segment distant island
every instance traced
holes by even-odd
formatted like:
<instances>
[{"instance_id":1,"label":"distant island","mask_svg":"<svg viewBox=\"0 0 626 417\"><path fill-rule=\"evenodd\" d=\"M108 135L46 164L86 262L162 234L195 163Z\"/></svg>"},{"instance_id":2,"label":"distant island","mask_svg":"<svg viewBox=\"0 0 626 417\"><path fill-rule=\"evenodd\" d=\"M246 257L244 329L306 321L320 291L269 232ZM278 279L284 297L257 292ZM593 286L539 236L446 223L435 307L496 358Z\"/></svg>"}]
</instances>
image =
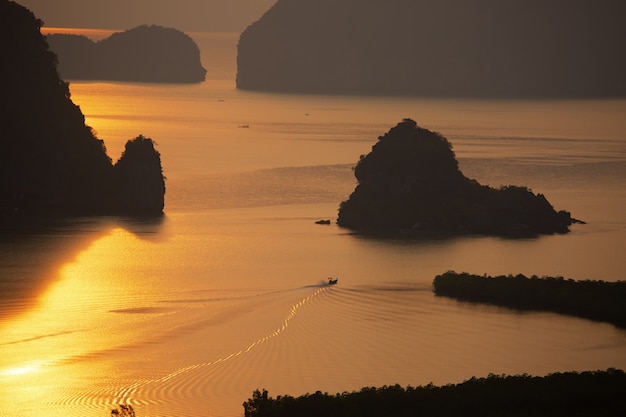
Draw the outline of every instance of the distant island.
<instances>
[{"instance_id":1,"label":"distant island","mask_svg":"<svg viewBox=\"0 0 626 417\"><path fill-rule=\"evenodd\" d=\"M626 281L611 282L586 280L580 281L558 277L527 277L522 274L492 277L449 271L434 278L433 289L436 295L449 297L464 301L484 303L508 307L521 310L529 310L550 311L598 321L607 322L626 329Z\"/></svg>"},{"instance_id":2,"label":"distant island","mask_svg":"<svg viewBox=\"0 0 626 417\"><path fill-rule=\"evenodd\" d=\"M367 233L414 235L447 234L474 234L516 236L528 236L540 234L567 233L571 224L577 221L566 211L556 211L542 194L535 194L527 187L510 185L497 189L483 185L464 176L460 170L450 142L439 134L420 127L412 119L405 119L380 138L368 155L361 156L354 170L358 183L350 198L340 204L337 222L339 226Z\"/></svg>"},{"instance_id":3,"label":"distant island","mask_svg":"<svg viewBox=\"0 0 626 417\"><path fill-rule=\"evenodd\" d=\"M58 68L61 78L73 80L105 80L154 83L198 83L205 80L206 70L202 67L199 48L192 38L179 30L154 25L150 26L144 25L122 32L118 32L105 39L95 42L84 36L68 34L51 34L46 37L51 50L57 54L59 62Z\"/></svg>"},{"instance_id":4,"label":"distant island","mask_svg":"<svg viewBox=\"0 0 626 417\"><path fill-rule=\"evenodd\" d=\"M626 2L617 0L578 1L562 0L475 0L371 0L366 2L359 0L278 0L273 7L241 34L238 48L237 67L237 88L250 90L307 93L393 95L432 97L497 97L520 98L625 97L626 91Z\"/></svg>"},{"instance_id":5,"label":"distant island","mask_svg":"<svg viewBox=\"0 0 626 417\"><path fill-rule=\"evenodd\" d=\"M72 102L68 83L62 80L57 71L55 54L51 52L41 31L42 21L36 18L31 11L12 1L0 0L0 49L3 54L3 63L0 67L0 77L3 82L0 101L0 217L21 213L74 215L93 214L120 214L161 215L164 207L165 184L160 157L152 140L141 135L128 142L120 159L114 165L106 152L104 142L96 137L92 129L85 124L85 119L79 107Z\"/></svg>"}]
</instances>

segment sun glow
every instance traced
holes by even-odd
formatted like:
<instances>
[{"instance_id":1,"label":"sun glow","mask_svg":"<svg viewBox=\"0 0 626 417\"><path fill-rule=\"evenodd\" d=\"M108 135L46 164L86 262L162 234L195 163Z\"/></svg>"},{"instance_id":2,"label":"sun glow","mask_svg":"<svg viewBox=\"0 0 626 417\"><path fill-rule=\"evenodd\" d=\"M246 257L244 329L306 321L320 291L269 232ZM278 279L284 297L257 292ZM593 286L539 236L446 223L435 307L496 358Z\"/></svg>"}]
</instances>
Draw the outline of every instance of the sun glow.
<instances>
[{"instance_id":1,"label":"sun glow","mask_svg":"<svg viewBox=\"0 0 626 417\"><path fill-rule=\"evenodd\" d=\"M10 368L0 371L0 377L6 377L17 376L34 373L40 370L42 366L40 363L36 363L17 367Z\"/></svg>"},{"instance_id":2,"label":"sun glow","mask_svg":"<svg viewBox=\"0 0 626 417\"><path fill-rule=\"evenodd\" d=\"M62 34L81 35L93 40L100 40L105 38L118 31L116 30L104 29L82 28L69 28L57 27L42 27L41 31L43 35L56 34Z\"/></svg>"}]
</instances>

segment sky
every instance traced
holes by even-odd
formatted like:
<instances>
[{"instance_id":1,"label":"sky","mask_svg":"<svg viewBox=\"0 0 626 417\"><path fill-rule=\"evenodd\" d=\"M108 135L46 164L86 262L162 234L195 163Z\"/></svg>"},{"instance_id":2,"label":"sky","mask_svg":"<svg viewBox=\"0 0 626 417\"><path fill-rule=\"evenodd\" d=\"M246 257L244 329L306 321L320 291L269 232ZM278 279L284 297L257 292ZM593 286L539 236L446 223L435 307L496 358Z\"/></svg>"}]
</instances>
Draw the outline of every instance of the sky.
<instances>
[{"instance_id":1,"label":"sky","mask_svg":"<svg viewBox=\"0 0 626 417\"><path fill-rule=\"evenodd\" d=\"M69 27L125 30L144 24L170 27L186 31L241 32L249 25L260 18L277 0L14 0L18 3L33 11L36 17L44 21L46 27Z\"/></svg>"}]
</instances>

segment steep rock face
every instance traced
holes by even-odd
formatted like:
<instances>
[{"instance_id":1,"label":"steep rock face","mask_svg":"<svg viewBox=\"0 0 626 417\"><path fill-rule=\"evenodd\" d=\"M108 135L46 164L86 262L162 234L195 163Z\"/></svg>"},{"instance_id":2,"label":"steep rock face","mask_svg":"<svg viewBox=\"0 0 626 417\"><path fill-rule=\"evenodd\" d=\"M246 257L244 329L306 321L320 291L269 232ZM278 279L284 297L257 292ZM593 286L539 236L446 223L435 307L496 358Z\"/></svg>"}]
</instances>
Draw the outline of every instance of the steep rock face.
<instances>
[{"instance_id":1,"label":"steep rock face","mask_svg":"<svg viewBox=\"0 0 626 417\"><path fill-rule=\"evenodd\" d=\"M465 96L494 97L593 97L626 95L626 56L622 52L626 47L626 2L619 0L478 0L469 2L464 0L279 0L266 14L242 33L239 43L237 85L240 89L333 94L371 94L460 97Z\"/></svg>"},{"instance_id":2,"label":"steep rock face","mask_svg":"<svg viewBox=\"0 0 626 417\"><path fill-rule=\"evenodd\" d=\"M164 206L165 183L161 167L160 154L155 150L153 141L140 135L135 139L126 143L125 150L114 167L117 187L117 200L122 211L126 212L149 213L162 211Z\"/></svg>"},{"instance_id":3,"label":"steep rock face","mask_svg":"<svg viewBox=\"0 0 626 417\"><path fill-rule=\"evenodd\" d=\"M358 185L348 200L341 203L337 222L341 226L359 231L391 233L471 233L501 235L514 234L565 233L572 222L569 212L556 212L542 194L536 195L524 187L508 186L501 189L495 189L466 178L459 169L450 143L442 135L419 127L413 120L405 119L386 134L374 145L370 154L362 157L354 169Z\"/></svg>"},{"instance_id":4,"label":"steep rock face","mask_svg":"<svg viewBox=\"0 0 626 417\"><path fill-rule=\"evenodd\" d=\"M55 55L49 50L44 37L39 33L42 23L28 10L12 1L0 0L0 49L3 53L3 63L0 67L0 75L3 85L0 96L0 212L49 212L75 214L124 212L116 196L120 184L116 181L114 168L102 140L98 139L85 121L79 107L72 102L68 84L61 79L57 72ZM163 206L154 205L153 213L161 213ZM160 165L155 171L162 177Z\"/></svg>"},{"instance_id":5,"label":"steep rock face","mask_svg":"<svg viewBox=\"0 0 626 417\"><path fill-rule=\"evenodd\" d=\"M194 83L205 81L206 70L202 67L199 48L191 37L177 29L144 25L122 32L115 33L108 38L95 42L83 36L64 34L48 35L47 39L50 47L59 56L59 72L66 79L77 79L128 81L137 82Z\"/></svg>"}]
</instances>

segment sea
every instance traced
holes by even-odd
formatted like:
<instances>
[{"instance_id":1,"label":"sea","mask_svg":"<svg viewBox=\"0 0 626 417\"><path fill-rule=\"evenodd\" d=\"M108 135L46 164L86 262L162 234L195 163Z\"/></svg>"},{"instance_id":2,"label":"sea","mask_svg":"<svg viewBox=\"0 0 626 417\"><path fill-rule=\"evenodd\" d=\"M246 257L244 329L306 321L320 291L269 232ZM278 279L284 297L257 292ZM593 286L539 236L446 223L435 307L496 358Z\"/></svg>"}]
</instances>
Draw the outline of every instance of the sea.
<instances>
[{"instance_id":1,"label":"sea","mask_svg":"<svg viewBox=\"0 0 626 417\"><path fill-rule=\"evenodd\" d=\"M271 396L353 392L365 387L439 385L456 384L477 376L527 374L541 376L557 372L626 369L626 331L609 324L547 312L531 312L459 301L433 295L433 277L450 270L491 275L559 276L578 280L624 281L626 272L626 99L553 100L453 99L282 94L244 91L235 89L237 33L191 33L201 49L208 80L200 84L182 85L70 81L71 96L115 162L123 152L125 142L141 134L156 141L167 183L165 214L161 219L94 217L33 221L0 234L0 417L105 417L119 404L131 404L138 417L243 416L243 404L256 389L267 389ZM463 174L489 186L520 185L545 195L552 205L587 223L572 225L570 233L524 238L474 236L403 238L361 236L334 224L339 206L355 188L354 166L390 128L408 117L420 126L440 133L451 142ZM338 278L338 285L327 286L328 277Z\"/></svg>"}]
</instances>

